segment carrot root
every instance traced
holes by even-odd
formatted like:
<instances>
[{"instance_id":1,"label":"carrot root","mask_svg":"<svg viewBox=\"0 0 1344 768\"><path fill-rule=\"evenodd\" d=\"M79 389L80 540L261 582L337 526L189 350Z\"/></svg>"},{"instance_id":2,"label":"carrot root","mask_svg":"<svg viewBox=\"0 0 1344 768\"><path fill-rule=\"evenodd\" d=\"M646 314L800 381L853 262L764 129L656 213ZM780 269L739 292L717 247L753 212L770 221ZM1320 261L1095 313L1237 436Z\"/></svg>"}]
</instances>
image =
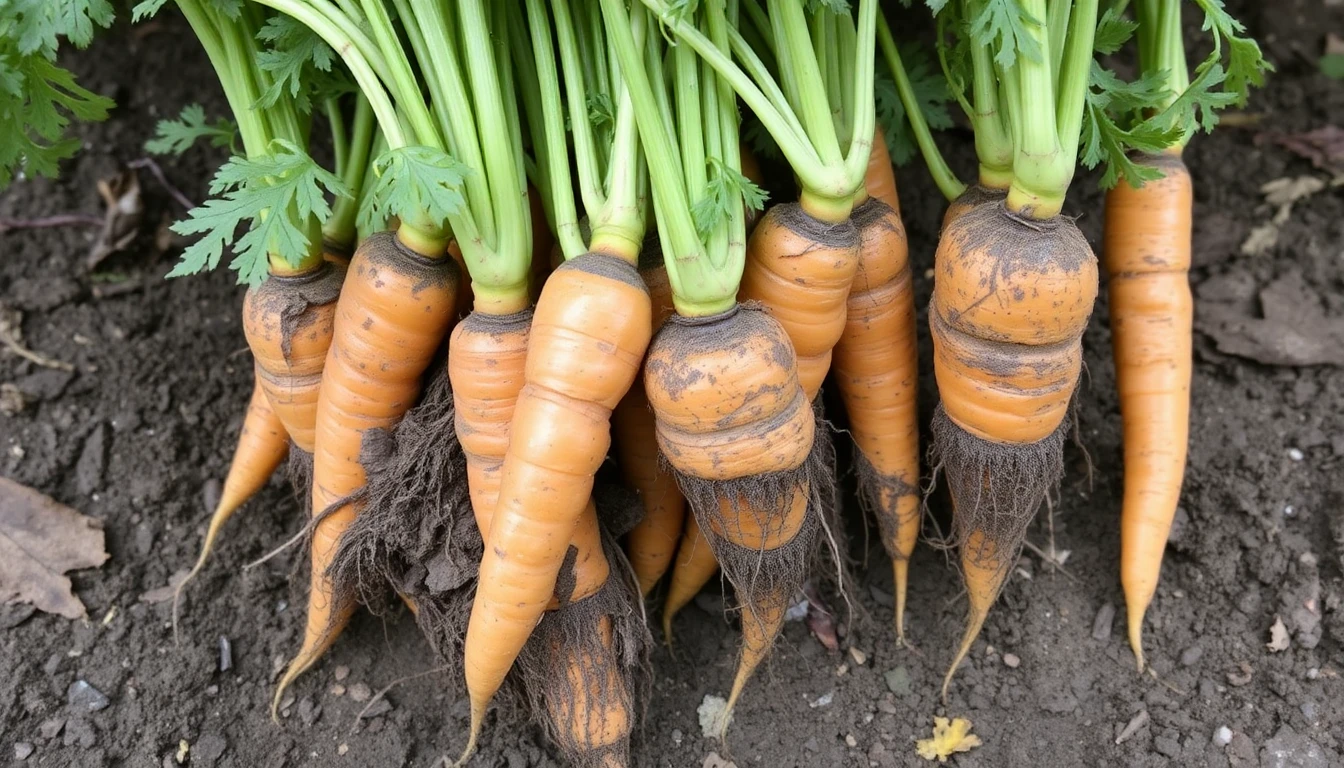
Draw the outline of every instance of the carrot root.
<instances>
[{"instance_id":1,"label":"carrot root","mask_svg":"<svg viewBox=\"0 0 1344 768\"><path fill-rule=\"evenodd\" d=\"M718 562L709 543L700 529L694 515L689 515L678 547L662 615L662 625L665 644L670 648L672 644L672 622L677 613L693 600L719 569Z\"/></svg>"}]
</instances>

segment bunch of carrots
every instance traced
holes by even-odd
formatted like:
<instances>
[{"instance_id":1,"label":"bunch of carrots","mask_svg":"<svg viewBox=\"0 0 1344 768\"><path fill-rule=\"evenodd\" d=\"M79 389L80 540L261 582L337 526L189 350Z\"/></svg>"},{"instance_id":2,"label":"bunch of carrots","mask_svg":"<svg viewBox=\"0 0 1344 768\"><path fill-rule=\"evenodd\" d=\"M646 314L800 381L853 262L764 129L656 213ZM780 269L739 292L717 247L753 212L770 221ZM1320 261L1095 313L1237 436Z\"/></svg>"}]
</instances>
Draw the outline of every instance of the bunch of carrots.
<instances>
[{"instance_id":1,"label":"bunch of carrots","mask_svg":"<svg viewBox=\"0 0 1344 768\"><path fill-rule=\"evenodd\" d=\"M893 563L895 639L906 642L905 599L928 486L948 487L952 534L935 542L958 550L969 615L943 694L1003 587L1034 516L1057 492L1099 275L1098 261L1064 205L1078 166L1102 167L1106 197L1104 254L1125 438L1121 555L1131 643L1142 669L1142 617L1152 598L1184 471L1191 365L1191 182L1180 149L1262 81L1269 64L1218 0L1192 0L1213 50L1190 68L1179 0L928 0L928 9L879 9L877 0L173 0L215 68L232 116L211 121L198 106L162 122L149 150L180 154L202 139L234 153L211 182L212 198L174 227L198 237L170 276L216 268L227 249L246 292L243 325L255 364L254 389L222 494L191 577L205 565L223 526L285 461L306 518L293 541L310 559L306 629L274 700L334 644L358 606L406 605L472 707L461 761L471 756L498 696L519 699L565 756L579 765L623 766L650 688L648 601L660 599L663 640L672 643L675 616L720 570L734 593L742 644L722 730L806 582L823 581L844 596L851 578L832 432L820 395L831 388L847 414L859 495ZM100 3L5 6L0 61L17 74L0 107L5 181L25 173L49 174L76 148L64 135L71 119L101 119L110 107L53 64L61 40L83 46L112 16ZM947 201L928 316L938 391L925 470L921 470L917 329L911 266L892 161L920 155ZM935 145L932 129L950 126L944 100L958 102L973 133L979 172L969 187L957 179ZM892 30L936 29L930 56L897 42ZM1125 82L1106 65L1135 39L1138 76ZM163 11L169 0L144 0L132 12L137 21Z\"/></svg>"}]
</instances>

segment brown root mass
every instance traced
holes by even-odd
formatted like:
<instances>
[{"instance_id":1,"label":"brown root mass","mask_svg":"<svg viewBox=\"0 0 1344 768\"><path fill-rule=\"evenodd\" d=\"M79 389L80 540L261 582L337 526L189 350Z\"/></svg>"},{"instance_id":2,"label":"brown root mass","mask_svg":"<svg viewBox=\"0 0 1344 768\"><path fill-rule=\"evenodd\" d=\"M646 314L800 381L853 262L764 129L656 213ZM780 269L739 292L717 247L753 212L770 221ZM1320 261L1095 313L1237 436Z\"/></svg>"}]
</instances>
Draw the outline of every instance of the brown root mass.
<instances>
[{"instance_id":1,"label":"brown root mass","mask_svg":"<svg viewBox=\"0 0 1344 768\"><path fill-rule=\"evenodd\" d=\"M464 457L456 438L451 392L445 366L439 364L433 369L422 399L393 430L371 430L364 435L360 457L369 477L362 493L363 509L343 536L328 571L337 599L356 598L378 614L389 609L389 588L414 606L418 624L438 656L451 665L458 660L482 545L470 508Z\"/></svg>"},{"instance_id":2,"label":"brown root mass","mask_svg":"<svg viewBox=\"0 0 1344 768\"><path fill-rule=\"evenodd\" d=\"M901 478L880 472L861 451L856 449L853 455L859 501L864 512L876 520L884 546L893 560L905 559L905 555L889 545L896 540L901 522L895 514L895 509L888 504L889 499L918 496L920 489Z\"/></svg>"},{"instance_id":3,"label":"brown root mass","mask_svg":"<svg viewBox=\"0 0 1344 768\"><path fill-rule=\"evenodd\" d=\"M638 587L631 568L611 531L605 529L605 521L614 514L624 514L619 506L634 499L630 497L613 507L611 496L599 504L599 515L604 521L603 549L610 565L611 576L599 592L544 614L515 663L510 685L521 696L533 718L570 763L582 768L630 764L630 734L643 718L653 689L650 656L652 643Z\"/></svg>"},{"instance_id":4,"label":"brown root mass","mask_svg":"<svg viewBox=\"0 0 1344 768\"><path fill-rule=\"evenodd\" d=\"M1008 444L991 442L970 434L954 423L939 403L933 416L930 458L935 484L940 474L944 476L953 500L953 528L951 538L942 543L960 548L962 559L985 569L1006 571L1017 560L1028 526L1042 502L1057 492L1063 475L1063 444L1070 425L1067 419L1046 438L1030 444ZM967 550L973 533L980 545Z\"/></svg>"}]
</instances>

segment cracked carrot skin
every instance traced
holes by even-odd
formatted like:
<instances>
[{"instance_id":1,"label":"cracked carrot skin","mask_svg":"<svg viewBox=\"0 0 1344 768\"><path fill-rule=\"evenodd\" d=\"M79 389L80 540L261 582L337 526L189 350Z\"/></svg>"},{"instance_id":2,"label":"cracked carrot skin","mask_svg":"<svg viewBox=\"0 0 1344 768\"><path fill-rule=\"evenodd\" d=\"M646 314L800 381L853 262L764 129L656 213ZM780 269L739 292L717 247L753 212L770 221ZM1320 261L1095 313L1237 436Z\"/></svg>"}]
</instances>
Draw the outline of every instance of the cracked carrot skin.
<instances>
[{"instance_id":1,"label":"cracked carrot skin","mask_svg":"<svg viewBox=\"0 0 1344 768\"><path fill-rule=\"evenodd\" d=\"M1124 459L1124 493L1121 517L1121 579L1127 606L1129 639L1140 670L1144 665L1142 630L1144 616L1156 590L1166 543L1179 501L1187 454L1192 366L1193 303L1188 276L1191 261L1193 193L1191 175L1177 152L1140 157L1138 162L1159 168L1164 175L1135 189L1123 180L1106 194L1103 259L1109 277L1110 321L1122 420Z\"/></svg>"}]
</instances>

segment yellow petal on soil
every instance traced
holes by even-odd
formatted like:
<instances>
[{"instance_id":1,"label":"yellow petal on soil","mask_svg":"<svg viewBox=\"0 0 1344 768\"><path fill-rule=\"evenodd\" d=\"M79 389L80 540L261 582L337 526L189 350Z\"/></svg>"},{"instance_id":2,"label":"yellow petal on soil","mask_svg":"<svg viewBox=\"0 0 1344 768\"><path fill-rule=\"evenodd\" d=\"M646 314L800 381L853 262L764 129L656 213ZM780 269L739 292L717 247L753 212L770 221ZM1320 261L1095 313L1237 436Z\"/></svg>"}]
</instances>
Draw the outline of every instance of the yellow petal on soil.
<instances>
[{"instance_id":1,"label":"yellow petal on soil","mask_svg":"<svg viewBox=\"0 0 1344 768\"><path fill-rule=\"evenodd\" d=\"M925 759L931 761L936 760L943 764L951 754L962 752L966 752L983 744L978 737L970 733L972 724L968 719L956 718L949 722L948 718L934 717L933 738L918 740L917 745L918 754Z\"/></svg>"}]
</instances>

